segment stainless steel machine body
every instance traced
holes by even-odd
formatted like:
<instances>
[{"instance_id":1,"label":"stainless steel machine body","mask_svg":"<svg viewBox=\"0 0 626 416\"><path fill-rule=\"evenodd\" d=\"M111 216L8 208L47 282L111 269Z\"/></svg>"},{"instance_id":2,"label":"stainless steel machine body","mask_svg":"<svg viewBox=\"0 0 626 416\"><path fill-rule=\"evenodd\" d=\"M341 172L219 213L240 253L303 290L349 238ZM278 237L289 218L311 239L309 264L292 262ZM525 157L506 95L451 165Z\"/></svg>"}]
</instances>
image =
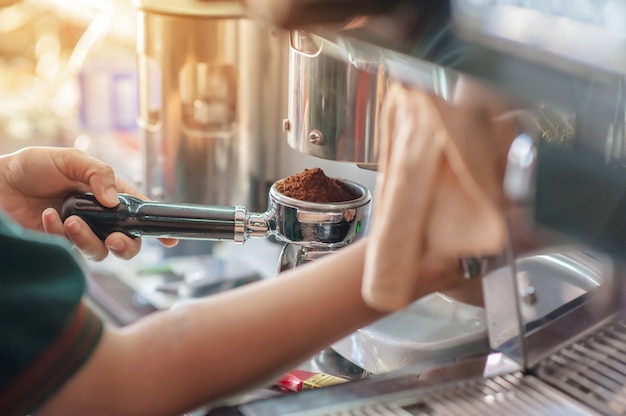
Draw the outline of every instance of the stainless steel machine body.
<instances>
[{"instance_id":1,"label":"stainless steel machine body","mask_svg":"<svg viewBox=\"0 0 626 416\"><path fill-rule=\"evenodd\" d=\"M509 95L533 121L514 142L509 151L504 189L516 206L509 219L512 241L500 255L484 260L487 264L482 282L490 348L488 352L446 363L432 360L352 383L297 395L252 402L211 411L211 416L314 415L334 416L345 415L620 415L626 414L626 340L624 271L626 207L625 132L626 105L623 97L626 48L624 1L575 2L457 1L448 2L406 1L390 3L385 14L363 17L357 5L346 0L334 3L285 1L266 3L282 12L261 16L296 31L291 35L290 88L293 94L286 127L291 145L302 152L336 160L349 160L375 168L377 150L376 131L378 110L389 81L397 80L431 90L447 98L459 77L468 77ZM313 17L302 11L316 7Z\"/></svg>"},{"instance_id":2,"label":"stainless steel machine body","mask_svg":"<svg viewBox=\"0 0 626 416\"><path fill-rule=\"evenodd\" d=\"M312 33L297 30L290 33L288 116L284 124L290 146L299 151L317 157L346 162L352 162L364 167L375 167L378 161L380 149L379 126L380 111L388 85L407 71L405 59L397 52L390 50L378 50L384 57L369 54L361 49L367 44L350 44L349 40L341 38L325 38ZM449 98L454 82L454 73L428 63L416 60L410 64L410 71L419 75L411 78L413 82L433 91L444 98Z\"/></svg>"},{"instance_id":3,"label":"stainless steel machine body","mask_svg":"<svg viewBox=\"0 0 626 416\"><path fill-rule=\"evenodd\" d=\"M272 183L278 179L276 169L276 146L285 99L283 81L286 65L286 38L283 32L244 17L242 6L235 1L202 2L159 0L140 0L136 2L138 9L138 43L140 92L139 121L145 169L145 192L152 199L212 205L246 205L255 211L265 208L267 192Z\"/></svg>"}]
</instances>

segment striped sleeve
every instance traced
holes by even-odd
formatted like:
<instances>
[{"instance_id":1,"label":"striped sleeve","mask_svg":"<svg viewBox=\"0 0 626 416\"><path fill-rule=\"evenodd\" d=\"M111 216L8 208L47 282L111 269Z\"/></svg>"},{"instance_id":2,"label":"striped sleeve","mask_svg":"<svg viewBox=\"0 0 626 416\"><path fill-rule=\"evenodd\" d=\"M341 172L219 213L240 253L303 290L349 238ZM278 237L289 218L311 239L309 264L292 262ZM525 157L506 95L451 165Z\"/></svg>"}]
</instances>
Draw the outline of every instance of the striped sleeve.
<instances>
[{"instance_id":1,"label":"striped sleeve","mask_svg":"<svg viewBox=\"0 0 626 416\"><path fill-rule=\"evenodd\" d=\"M100 339L103 326L101 320L81 302L85 287L85 280L81 269L62 239L51 238L42 234L25 232L7 224L6 217L0 216L0 308L0 414L21 416L31 413L62 387L67 380L85 363Z\"/></svg>"}]
</instances>

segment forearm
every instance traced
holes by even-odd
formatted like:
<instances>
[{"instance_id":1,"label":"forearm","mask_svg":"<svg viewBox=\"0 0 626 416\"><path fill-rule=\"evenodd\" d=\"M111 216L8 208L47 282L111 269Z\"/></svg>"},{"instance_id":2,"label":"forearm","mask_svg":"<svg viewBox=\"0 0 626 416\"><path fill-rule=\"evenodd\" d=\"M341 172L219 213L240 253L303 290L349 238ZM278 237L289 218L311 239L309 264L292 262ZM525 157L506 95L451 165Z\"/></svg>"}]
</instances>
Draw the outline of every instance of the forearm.
<instances>
[{"instance_id":1,"label":"forearm","mask_svg":"<svg viewBox=\"0 0 626 416\"><path fill-rule=\"evenodd\" d=\"M366 242L362 240L316 262L299 267L278 277L223 293L177 309L158 313L122 330L108 330L89 363L37 414L41 416L75 414L106 415L170 415L179 413L258 384L292 368L334 342L384 315L366 306L360 294ZM416 299L433 292L465 287L473 282L461 277L457 260L425 257L421 266L414 295Z\"/></svg>"},{"instance_id":2,"label":"forearm","mask_svg":"<svg viewBox=\"0 0 626 416\"><path fill-rule=\"evenodd\" d=\"M67 414L67 406L80 413L80 405L90 405L89 414L100 408L106 414L116 414L123 409L123 414L142 415L172 415L254 385L291 368L342 337L382 316L365 305L360 294L361 280L365 243L356 243L336 254L327 256L324 260L300 267L279 277L237 289L173 310L153 315L122 331L108 333L88 364L47 407L45 414ZM65 413L55 411L62 408Z\"/></svg>"},{"instance_id":3,"label":"forearm","mask_svg":"<svg viewBox=\"0 0 626 416\"><path fill-rule=\"evenodd\" d=\"M150 319L128 331L125 336L133 339L130 356L145 357L148 350L151 358L136 361L136 368L129 367L130 373L151 374L142 386L142 394L151 397L157 396L161 406L177 403L187 403L192 399L207 401L227 395L291 368L331 343L381 316L364 305L360 295L360 287L365 244L359 244L342 250L341 255L302 267L258 285L241 288L211 299L172 311L168 314Z\"/></svg>"}]
</instances>

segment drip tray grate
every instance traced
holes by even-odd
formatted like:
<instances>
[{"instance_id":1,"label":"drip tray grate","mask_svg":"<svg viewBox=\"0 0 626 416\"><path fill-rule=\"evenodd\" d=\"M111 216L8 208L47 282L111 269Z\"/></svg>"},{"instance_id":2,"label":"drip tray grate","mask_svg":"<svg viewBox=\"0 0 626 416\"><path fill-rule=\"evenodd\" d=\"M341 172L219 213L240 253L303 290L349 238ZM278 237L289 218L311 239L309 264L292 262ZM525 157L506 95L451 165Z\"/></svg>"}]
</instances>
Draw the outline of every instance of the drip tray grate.
<instances>
[{"instance_id":1,"label":"drip tray grate","mask_svg":"<svg viewBox=\"0 0 626 416\"><path fill-rule=\"evenodd\" d=\"M621 415L626 414L626 323L621 318L615 317L599 328L582 338L547 357L537 367L535 372L540 379L560 390L566 392L589 406L604 414L611 415Z\"/></svg>"},{"instance_id":2,"label":"drip tray grate","mask_svg":"<svg viewBox=\"0 0 626 416\"><path fill-rule=\"evenodd\" d=\"M364 403L360 406L323 412L317 411L302 413L307 415L324 416L480 416L490 415L525 416L530 414L538 416L571 416L594 415L595 413L531 375L525 375L520 372L488 378L483 377L457 381L432 388L408 391L385 398L379 397L373 405Z\"/></svg>"}]
</instances>

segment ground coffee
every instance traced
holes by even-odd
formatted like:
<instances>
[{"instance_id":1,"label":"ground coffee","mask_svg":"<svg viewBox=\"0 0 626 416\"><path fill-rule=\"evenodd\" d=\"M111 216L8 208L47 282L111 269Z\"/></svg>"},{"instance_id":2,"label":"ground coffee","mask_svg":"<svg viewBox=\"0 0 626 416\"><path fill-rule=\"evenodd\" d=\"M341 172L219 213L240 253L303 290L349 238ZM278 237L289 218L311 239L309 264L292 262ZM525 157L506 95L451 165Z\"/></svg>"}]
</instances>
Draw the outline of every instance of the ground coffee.
<instances>
[{"instance_id":1,"label":"ground coffee","mask_svg":"<svg viewBox=\"0 0 626 416\"><path fill-rule=\"evenodd\" d=\"M360 196L340 181L336 179L327 177L321 168L312 168L288 177L276 183L276 190L286 196L303 201L323 203L343 202L355 199Z\"/></svg>"}]
</instances>

